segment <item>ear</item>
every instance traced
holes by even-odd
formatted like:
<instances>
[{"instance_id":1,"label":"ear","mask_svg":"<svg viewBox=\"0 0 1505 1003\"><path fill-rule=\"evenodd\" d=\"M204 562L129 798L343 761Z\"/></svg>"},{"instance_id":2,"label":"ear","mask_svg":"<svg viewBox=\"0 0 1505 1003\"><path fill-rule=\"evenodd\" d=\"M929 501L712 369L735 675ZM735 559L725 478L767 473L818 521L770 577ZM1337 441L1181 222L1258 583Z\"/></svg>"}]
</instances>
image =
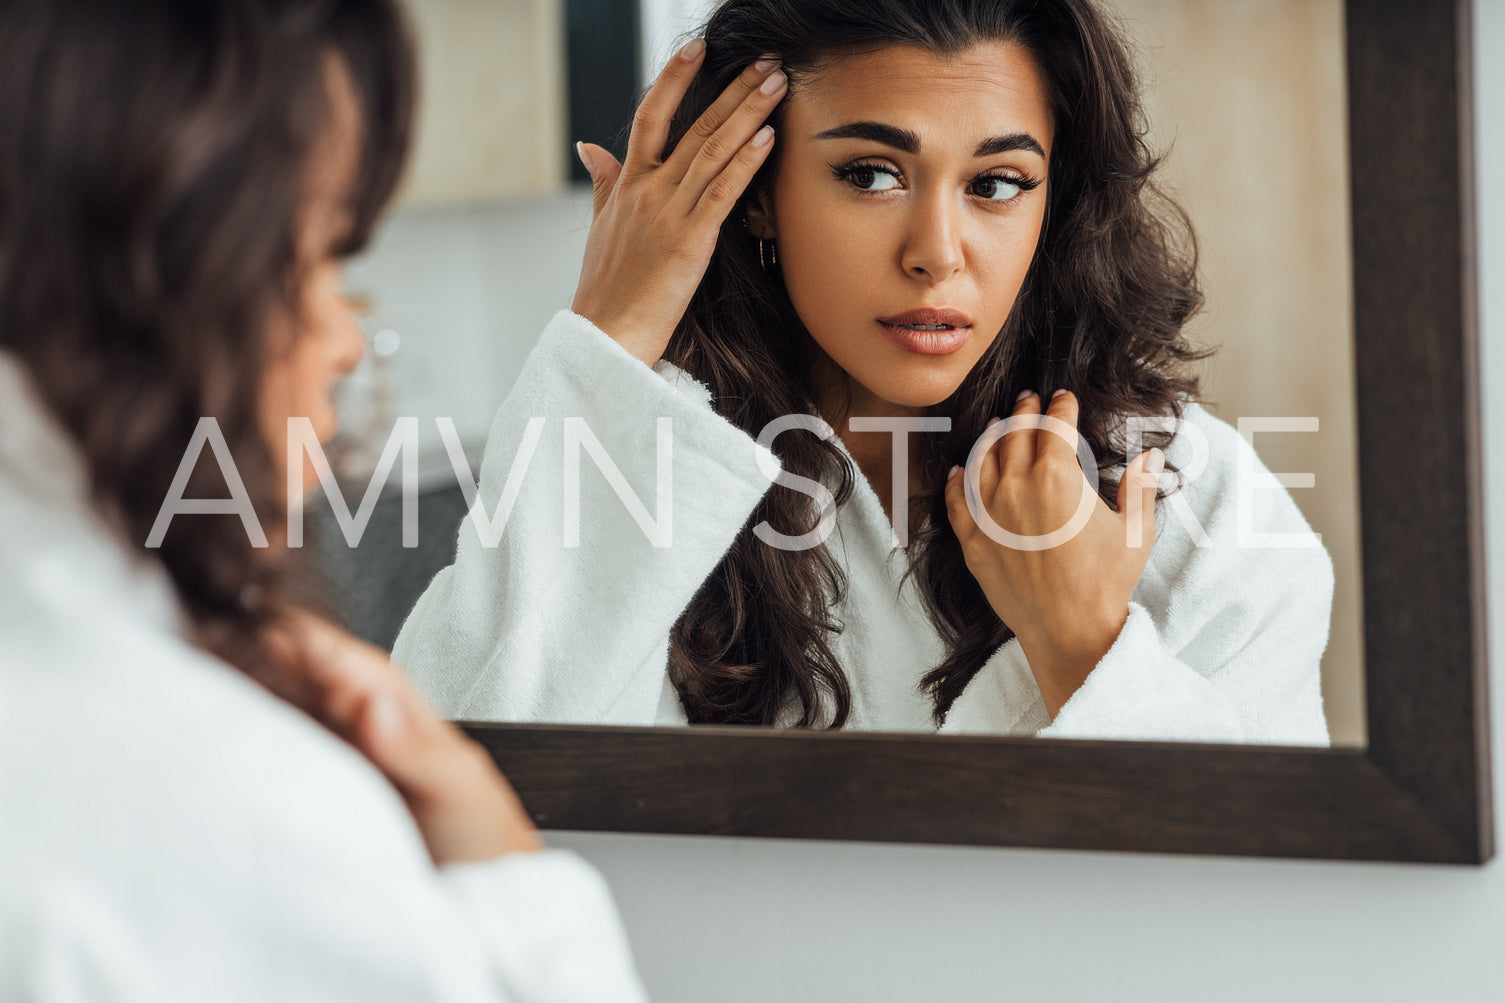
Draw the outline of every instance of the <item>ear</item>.
<instances>
[{"instance_id":1,"label":"ear","mask_svg":"<svg viewBox=\"0 0 1505 1003\"><path fill-rule=\"evenodd\" d=\"M745 214L748 220L748 233L759 240L778 238L770 199L766 188L760 187L748 193L744 206Z\"/></svg>"}]
</instances>

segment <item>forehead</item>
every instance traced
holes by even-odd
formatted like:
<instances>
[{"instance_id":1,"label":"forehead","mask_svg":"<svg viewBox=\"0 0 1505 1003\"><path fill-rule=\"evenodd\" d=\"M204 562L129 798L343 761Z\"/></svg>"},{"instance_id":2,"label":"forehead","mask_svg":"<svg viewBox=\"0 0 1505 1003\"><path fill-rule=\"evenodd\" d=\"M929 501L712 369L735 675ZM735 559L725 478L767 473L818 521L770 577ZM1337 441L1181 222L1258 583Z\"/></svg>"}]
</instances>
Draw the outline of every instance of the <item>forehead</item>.
<instances>
[{"instance_id":1,"label":"forehead","mask_svg":"<svg viewBox=\"0 0 1505 1003\"><path fill-rule=\"evenodd\" d=\"M926 146L948 140L972 144L979 138L1016 132L1032 133L1048 151L1052 130L1048 91L1034 59L1024 47L1014 42L983 41L949 56L911 45L897 45L873 52L843 56L826 62L800 80L787 99L787 126L806 138L821 130L852 121L880 121L915 131Z\"/></svg>"}]
</instances>

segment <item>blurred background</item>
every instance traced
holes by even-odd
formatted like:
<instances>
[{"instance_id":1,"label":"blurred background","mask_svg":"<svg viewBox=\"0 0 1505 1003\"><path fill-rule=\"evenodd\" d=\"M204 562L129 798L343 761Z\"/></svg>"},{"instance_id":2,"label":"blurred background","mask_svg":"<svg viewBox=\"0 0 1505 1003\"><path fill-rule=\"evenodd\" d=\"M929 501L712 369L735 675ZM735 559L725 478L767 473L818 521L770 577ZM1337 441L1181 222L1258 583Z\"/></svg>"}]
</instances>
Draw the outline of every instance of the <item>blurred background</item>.
<instances>
[{"instance_id":1,"label":"blurred background","mask_svg":"<svg viewBox=\"0 0 1505 1003\"><path fill-rule=\"evenodd\" d=\"M421 52L423 93L415 154L396 207L347 280L373 348L342 392L342 438L331 453L353 511L396 416L417 416L420 430L420 547L402 549L396 477L380 497L359 551L348 548L327 503L309 502L310 544L337 611L359 634L387 647L430 576L452 560L455 528L465 509L434 418L450 417L473 470L492 417L549 317L571 303L590 220L590 193L571 147L577 138L619 149L637 92L705 17L708 0L407 0ZM1332 634L1323 665L1325 703L1334 744L1364 745L1362 657L1342 9L1340 0L1118 0L1116 7L1140 50L1154 143L1167 153L1162 182L1187 207L1198 230L1208 306L1189 328L1194 340L1221 349L1204 367L1204 398L1212 412L1235 425L1240 417L1316 417L1317 433L1260 433L1253 444L1272 471L1312 475L1312 486L1290 490L1333 557L1337 578Z\"/></svg>"}]
</instances>

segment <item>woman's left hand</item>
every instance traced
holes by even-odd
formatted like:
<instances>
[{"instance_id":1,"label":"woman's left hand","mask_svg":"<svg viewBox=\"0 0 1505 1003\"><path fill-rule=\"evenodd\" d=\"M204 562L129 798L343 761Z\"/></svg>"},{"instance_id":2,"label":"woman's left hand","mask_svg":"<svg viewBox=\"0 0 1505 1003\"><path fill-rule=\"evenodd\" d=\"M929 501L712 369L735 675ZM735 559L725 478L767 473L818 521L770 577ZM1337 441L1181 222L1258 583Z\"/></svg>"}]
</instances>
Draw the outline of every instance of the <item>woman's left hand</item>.
<instances>
[{"instance_id":1,"label":"woman's left hand","mask_svg":"<svg viewBox=\"0 0 1505 1003\"><path fill-rule=\"evenodd\" d=\"M277 661L276 671L259 681L349 742L387 777L405 802L436 864L489 860L508 853L540 850L544 845L514 790L496 767L489 755L452 723L439 717L384 651L359 640L317 616L291 608L266 630L264 638Z\"/></svg>"},{"instance_id":2,"label":"woman's left hand","mask_svg":"<svg viewBox=\"0 0 1505 1003\"><path fill-rule=\"evenodd\" d=\"M1076 452L1078 401L1074 394L1061 391L1052 401L1045 417L1065 422L1067 438L1035 425L1010 431L983 453L974 473L954 468L945 490L949 519L960 541L965 561L996 613L1017 635L1052 719L1111 647L1128 616L1128 601L1146 566L1155 538L1154 502L1161 451L1148 449L1128 464L1118 490L1118 512L1113 512L1095 492L1079 464ZM966 499L967 481L974 488L973 501L1001 530L1033 539L1026 549L997 540L976 521ZM1013 414L1040 422L1040 398L1032 391L1018 401ZM1065 531L1084 502L1084 493L1091 499L1091 514L1076 532Z\"/></svg>"}]
</instances>

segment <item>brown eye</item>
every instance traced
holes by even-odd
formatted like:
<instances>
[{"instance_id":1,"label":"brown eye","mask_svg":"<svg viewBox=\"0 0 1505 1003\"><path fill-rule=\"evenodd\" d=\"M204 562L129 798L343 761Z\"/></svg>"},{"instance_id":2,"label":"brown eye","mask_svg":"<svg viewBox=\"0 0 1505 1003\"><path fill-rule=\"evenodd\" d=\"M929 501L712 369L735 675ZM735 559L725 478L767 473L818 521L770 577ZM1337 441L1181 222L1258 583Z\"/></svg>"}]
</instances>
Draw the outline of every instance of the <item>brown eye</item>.
<instances>
[{"instance_id":1,"label":"brown eye","mask_svg":"<svg viewBox=\"0 0 1505 1003\"><path fill-rule=\"evenodd\" d=\"M1023 176L1016 176L1009 174L988 174L974 179L969 187L974 194L986 200L1005 204L1014 202L1023 195L1039 188L1044 180Z\"/></svg>"},{"instance_id":2,"label":"brown eye","mask_svg":"<svg viewBox=\"0 0 1505 1003\"><path fill-rule=\"evenodd\" d=\"M985 199L999 201L1009 201L1021 193L1024 189L1019 183L1005 177L993 176L978 179L973 183L972 187L975 194Z\"/></svg>"},{"instance_id":3,"label":"brown eye","mask_svg":"<svg viewBox=\"0 0 1505 1003\"><path fill-rule=\"evenodd\" d=\"M875 164L853 164L835 170L836 176L860 191L869 192L879 192L893 190L900 184L898 171Z\"/></svg>"}]
</instances>

